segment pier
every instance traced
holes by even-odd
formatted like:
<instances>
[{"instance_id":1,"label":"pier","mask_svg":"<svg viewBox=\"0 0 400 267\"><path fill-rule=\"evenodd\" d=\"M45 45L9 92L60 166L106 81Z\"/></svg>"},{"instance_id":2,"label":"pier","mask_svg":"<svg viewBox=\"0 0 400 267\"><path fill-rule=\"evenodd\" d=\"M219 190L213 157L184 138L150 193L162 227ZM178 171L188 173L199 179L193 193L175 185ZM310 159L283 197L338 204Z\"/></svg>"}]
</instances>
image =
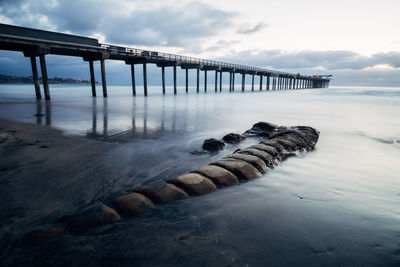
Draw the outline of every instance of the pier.
<instances>
[{"instance_id":1,"label":"pier","mask_svg":"<svg viewBox=\"0 0 400 267\"><path fill-rule=\"evenodd\" d=\"M207 78L209 73L213 73L215 77L215 83L214 92L222 92L222 83L223 73L229 73L229 92L235 91L235 75L241 75L241 91L245 91L246 75L251 77L251 90L255 91L255 76L259 76L259 91L266 90L289 90L311 88L325 88L329 86L330 75L320 76L316 75L310 76L283 72L248 66L173 54L100 43L97 39L80 36L41 30L4 24L0 24L0 49L23 52L24 56L30 58L35 91L37 100L42 98L37 67L37 57L39 59L42 77L44 97L47 101L51 99L47 73L47 69L45 56L49 54L57 55L81 57L84 61L88 62L91 82L92 96L96 97L96 86L93 61L100 61L103 97L108 97L106 77L106 60L116 60L123 61L130 66L132 79L132 95L135 96L137 92L136 88L135 67L141 66L143 70L143 85L144 95L148 96L147 79L147 64L154 64L161 69L162 81L162 93L166 94L165 73L165 68L173 68L173 82L174 94L177 94L177 66L185 71L185 92L189 93L189 71L196 71L196 92L200 93L200 71L204 72L204 93L208 90Z\"/></svg>"}]
</instances>

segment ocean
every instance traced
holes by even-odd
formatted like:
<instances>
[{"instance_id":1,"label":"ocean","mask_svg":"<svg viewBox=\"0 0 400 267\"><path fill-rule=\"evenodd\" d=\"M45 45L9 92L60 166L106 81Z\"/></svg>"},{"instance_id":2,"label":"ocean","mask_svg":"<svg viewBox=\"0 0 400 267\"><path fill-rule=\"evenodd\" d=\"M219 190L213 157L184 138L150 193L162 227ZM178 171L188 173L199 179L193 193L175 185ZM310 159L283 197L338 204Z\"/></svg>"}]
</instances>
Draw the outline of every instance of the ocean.
<instances>
[{"instance_id":1,"label":"ocean","mask_svg":"<svg viewBox=\"0 0 400 267\"><path fill-rule=\"evenodd\" d=\"M50 85L51 102L35 100L33 85L0 85L0 117L59 129L67 136L76 136L117 145L102 155L105 167L121 174L119 179L110 182L108 186L87 187L83 179L81 184L69 185L78 191L79 197L89 202L99 200L109 203L112 196L132 188L171 178L212 162L238 149L258 142L258 138L249 138L237 145L227 145L225 149L217 154L200 154L202 142L208 138L220 138L231 132L242 133L257 122L264 121L284 126L305 125L315 127L321 134L315 150L287 160L260 178L240 185L222 189L210 194L166 204L112 226L98 228L79 236L69 234L36 248L22 249L6 248L15 257L23 255L40 261L44 256L50 265L189 266L400 266L400 88L372 87L337 87L296 90L240 92L240 87L230 94L225 84L223 92L215 93L211 84L206 92L196 93L192 86L188 95L181 86L175 96L169 87L167 95L162 95L160 86L149 86L149 97L143 97L139 86L139 95L133 98L130 86L108 86L108 99L101 97L101 87L97 86L98 98L92 98L90 85ZM69 186L67 181L60 180L60 186ZM35 218L33 225L42 222ZM74 201L75 194L70 197L70 202Z\"/></svg>"}]
</instances>

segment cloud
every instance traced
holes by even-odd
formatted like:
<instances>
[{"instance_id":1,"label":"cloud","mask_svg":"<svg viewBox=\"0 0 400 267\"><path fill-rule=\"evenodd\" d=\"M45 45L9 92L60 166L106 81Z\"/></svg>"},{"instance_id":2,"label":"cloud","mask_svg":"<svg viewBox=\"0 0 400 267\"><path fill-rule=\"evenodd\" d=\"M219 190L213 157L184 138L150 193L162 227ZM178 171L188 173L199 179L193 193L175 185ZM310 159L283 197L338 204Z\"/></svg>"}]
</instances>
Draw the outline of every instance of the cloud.
<instances>
[{"instance_id":1,"label":"cloud","mask_svg":"<svg viewBox=\"0 0 400 267\"><path fill-rule=\"evenodd\" d=\"M308 50L296 52L287 52L279 50L267 50L254 53L253 51L248 51L233 53L220 59L226 61L232 61L241 64L278 69L294 69L317 68L321 68L327 70L341 70L345 69L356 70L360 70L375 66L375 65L386 64L394 68L400 68L400 52L395 51L384 53L377 53L370 56L365 56L352 51L346 51L342 50L334 51L316 51Z\"/></svg>"},{"instance_id":2,"label":"cloud","mask_svg":"<svg viewBox=\"0 0 400 267\"><path fill-rule=\"evenodd\" d=\"M260 22L254 26L249 28L248 26L243 27L237 31L238 34L242 34L247 35L252 34L258 32L267 27L268 27L268 25L262 22Z\"/></svg>"},{"instance_id":3,"label":"cloud","mask_svg":"<svg viewBox=\"0 0 400 267\"><path fill-rule=\"evenodd\" d=\"M224 11L203 3L195 2L152 1L138 0L102 0L98 1L92 0L81 1L77 0L55 0L51 1L39 0L30 0L6 1L0 1L1 20L5 22L11 21L15 24L30 27L38 27L46 29L85 35L104 35L107 42L135 45L164 46L170 46L183 47L197 43L201 40L217 35L223 30L232 26L236 13Z\"/></svg>"}]
</instances>

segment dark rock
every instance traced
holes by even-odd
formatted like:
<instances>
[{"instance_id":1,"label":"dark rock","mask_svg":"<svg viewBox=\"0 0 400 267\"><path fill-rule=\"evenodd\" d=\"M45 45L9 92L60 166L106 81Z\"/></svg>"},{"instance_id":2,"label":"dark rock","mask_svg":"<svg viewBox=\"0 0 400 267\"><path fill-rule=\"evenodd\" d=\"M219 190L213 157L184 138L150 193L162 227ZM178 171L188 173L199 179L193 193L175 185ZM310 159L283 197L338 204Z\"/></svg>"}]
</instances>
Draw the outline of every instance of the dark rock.
<instances>
[{"instance_id":1,"label":"dark rock","mask_svg":"<svg viewBox=\"0 0 400 267\"><path fill-rule=\"evenodd\" d=\"M123 195L112 200L113 205L117 207L118 211L119 210L126 215L131 216L135 215L148 209L154 208L154 205L151 200L144 196L144 195L137 193L131 193L129 194Z\"/></svg>"},{"instance_id":2,"label":"dark rock","mask_svg":"<svg viewBox=\"0 0 400 267\"><path fill-rule=\"evenodd\" d=\"M103 204L98 204L87 209L72 216L63 219L63 221L67 222L69 230L75 233L81 233L86 232L87 228L116 223L120 221L121 219L118 213L113 209Z\"/></svg>"},{"instance_id":3,"label":"dark rock","mask_svg":"<svg viewBox=\"0 0 400 267\"><path fill-rule=\"evenodd\" d=\"M234 133L230 133L226 135L223 138L224 142L232 144L235 144L240 142L246 138L245 136L238 134Z\"/></svg>"},{"instance_id":4,"label":"dark rock","mask_svg":"<svg viewBox=\"0 0 400 267\"><path fill-rule=\"evenodd\" d=\"M152 185L141 188L139 190L135 190L135 191L144 195L153 201L153 202L161 204L173 201L178 200L186 199L188 197L186 193L186 192L172 184L166 183L159 183Z\"/></svg>"},{"instance_id":5,"label":"dark rock","mask_svg":"<svg viewBox=\"0 0 400 267\"><path fill-rule=\"evenodd\" d=\"M181 188L187 192L192 195L203 195L212 192L216 190L216 185L209 179L197 173L187 173L170 180L168 180L168 183L171 183Z\"/></svg>"},{"instance_id":6,"label":"dark rock","mask_svg":"<svg viewBox=\"0 0 400 267\"><path fill-rule=\"evenodd\" d=\"M274 157L278 157L280 153L278 151L275 146L272 146L265 144L262 141L262 143L248 147L250 148L257 149L268 153Z\"/></svg>"},{"instance_id":7,"label":"dark rock","mask_svg":"<svg viewBox=\"0 0 400 267\"><path fill-rule=\"evenodd\" d=\"M245 132L245 135L250 136L254 136L258 135L259 136L263 136L268 137L268 136L270 133L275 131L278 127L279 126L270 123L264 122L259 122L255 124L254 123L253 127Z\"/></svg>"},{"instance_id":8,"label":"dark rock","mask_svg":"<svg viewBox=\"0 0 400 267\"><path fill-rule=\"evenodd\" d=\"M248 155L253 155L258 157L262 159L269 168L272 168L278 164L278 163L275 158L270 154L261 150L249 148L245 148L247 149L242 149L235 152L236 153Z\"/></svg>"},{"instance_id":9,"label":"dark rock","mask_svg":"<svg viewBox=\"0 0 400 267\"><path fill-rule=\"evenodd\" d=\"M216 151L224 149L225 145L222 141L212 138L210 139L206 139L203 143L202 147L204 150L211 151Z\"/></svg>"},{"instance_id":10,"label":"dark rock","mask_svg":"<svg viewBox=\"0 0 400 267\"><path fill-rule=\"evenodd\" d=\"M265 140L259 143L261 144L275 148L279 155L280 154L285 153L287 152L286 148L275 139L273 140Z\"/></svg>"},{"instance_id":11,"label":"dark rock","mask_svg":"<svg viewBox=\"0 0 400 267\"><path fill-rule=\"evenodd\" d=\"M291 151L292 152L297 150L302 149L302 146L296 142L293 141L289 139L281 138L276 138L276 141L283 146L284 146L287 151ZM272 140L274 140L273 138Z\"/></svg>"},{"instance_id":12,"label":"dark rock","mask_svg":"<svg viewBox=\"0 0 400 267\"><path fill-rule=\"evenodd\" d=\"M64 228L60 226L52 226L50 227L46 227L34 230L28 233L24 236L24 243L31 244L33 244L42 243L42 242L57 238L59 236L64 232Z\"/></svg>"},{"instance_id":13,"label":"dark rock","mask_svg":"<svg viewBox=\"0 0 400 267\"><path fill-rule=\"evenodd\" d=\"M228 186L233 185L239 183L238 179L234 174L227 170L223 168L216 166L212 165L208 165L199 168L191 172L202 174L200 175L202 175L208 178L217 185L222 186Z\"/></svg>"},{"instance_id":14,"label":"dark rock","mask_svg":"<svg viewBox=\"0 0 400 267\"><path fill-rule=\"evenodd\" d=\"M223 168L228 170L237 176L239 179L244 180L249 180L260 177L262 174L252 165L244 161L231 158L224 158L222 159L214 162L209 165L215 165Z\"/></svg>"},{"instance_id":15,"label":"dark rock","mask_svg":"<svg viewBox=\"0 0 400 267\"><path fill-rule=\"evenodd\" d=\"M259 171L262 173L265 173L270 170L262 159L258 157L253 155L249 155L237 153L234 153L225 158L231 158L239 160L242 160L254 166Z\"/></svg>"}]
</instances>

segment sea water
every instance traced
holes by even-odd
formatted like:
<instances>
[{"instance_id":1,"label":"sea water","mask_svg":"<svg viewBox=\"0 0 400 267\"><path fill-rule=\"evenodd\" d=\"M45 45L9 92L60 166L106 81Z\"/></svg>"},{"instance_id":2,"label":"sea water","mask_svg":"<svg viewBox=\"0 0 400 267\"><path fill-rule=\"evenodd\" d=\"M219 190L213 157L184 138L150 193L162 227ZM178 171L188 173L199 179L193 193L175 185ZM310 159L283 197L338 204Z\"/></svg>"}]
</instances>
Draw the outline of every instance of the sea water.
<instances>
[{"instance_id":1,"label":"sea water","mask_svg":"<svg viewBox=\"0 0 400 267\"><path fill-rule=\"evenodd\" d=\"M225 85L224 91L215 93L210 85L208 93L196 93L193 87L187 95L179 86L177 95L173 95L170 87L163 96L159 87L149 87L149 97L139 95L133 98L130 86L108 86L108 98L92 98L90 85L50 85L52 101L35 101L33 85L1 85L0 90L0 117L13 120L37 124L62 130L65 135L76 136L117 144L104 157L104 166L124 174L109 188L101 188L104 200L116 192L167 179L207 164L232 152L238 148L257 143L258 139L247 139L239 145L229 145L218 154L201 154L201 145L205 138L221 138L229 132L242 133L258 121L265 121L280 125L305 125L314 127L322 133L315 150L287 160L257 180L220 190L210 194L161 205L155 209L107 228L99 228L80 236L67 234L53 242L25 250L10 251L21 257L27 257L57 265L114 265L226 266L400 266L400 88L344 87L278 91L251 91L228 93ZM78 187L81 194L90 196L97 193L83 185Z\"/></svg>"}]
</instances>

